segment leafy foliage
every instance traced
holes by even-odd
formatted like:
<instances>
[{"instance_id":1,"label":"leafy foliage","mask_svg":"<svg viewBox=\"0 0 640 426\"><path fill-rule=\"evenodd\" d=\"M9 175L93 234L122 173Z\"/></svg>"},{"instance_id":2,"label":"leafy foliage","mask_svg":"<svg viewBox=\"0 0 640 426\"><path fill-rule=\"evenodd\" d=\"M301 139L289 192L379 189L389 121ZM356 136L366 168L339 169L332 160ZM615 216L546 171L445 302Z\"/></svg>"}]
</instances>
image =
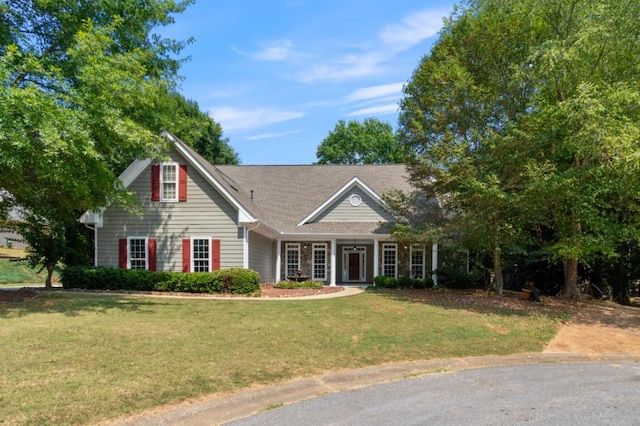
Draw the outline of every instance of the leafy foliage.
<instances>
[{"instance_id":1,"label":"leafy foliage","mask_svg":"<svg viewBox=\"0 0 640 426\"><path fill-rule=\"evenodd\" d=\"M157 157L163 142L156 131L149 124L149 111L153 111L162 95L173 88L180 62L174 58L185 44L164 38L153 32L154 28L173 23L173 14L182 12L191 1L155 0L141 3L135 0L82 2L37 0L10 0L1 3L0 34L0 189L2 195L0 212L7 212L12 207L19 208L24 221L21 230L34 250L32 259L49 268L65 256L68 247L64 238L71 223L84 211L115 203L131 208L134 202L117 178L118 174L132 160L139 157Z\"/></svg>"},{"instance_id":2,"label":"leafy foliage","mask_svg":"<svg viewBox=\"0 0 640 426\"><path fill-rule=\"evenodd\" d=\"M316 155L318 159L318 164L390 164L403 162L403 154L390 125L375 118L367 118L361 123L353 120L346 123L341 119L334 128L318 147Z\"/></svg>"},{"instance_id":3,"label":"leafy foliage","mask_svg":"<svg viewBox=\"0 0 640 426\"><path fill-rule=\"evenodd\" d=\"M143 270L131 270L101 267L85 267L79 266L62 269L61 280L63 288L97 290L123 290L204 293L259 294L259 274L251 270L234 268L211 272L185 273L155 272Z\"/></svg>"},{"instance_id":4,"label":"leafy foliage","mask_svg":"<svg viewBox=\"0 0 640 426\"><path fill-rule=\"evenodd\" d=\"M638 169L640 125L638 58L640 46L637 42L639 4L622 0L554 2L539 0L468 0L447 22L430 54L423 58L406 87L401 107L399 134L409 156L411 179L427 199L437 197L448 220L439 228L444 236L448 235L465 245L491 254L497 289L501 287L502 252L522 252L531 245L532 230L543 227L551 232L540 248L552 262L563 262L565 269L563 295L578 298L577 275L579 263L587 265L597 259L616 259L619 248L640 238Z\"/></svg>"}]
</instances>

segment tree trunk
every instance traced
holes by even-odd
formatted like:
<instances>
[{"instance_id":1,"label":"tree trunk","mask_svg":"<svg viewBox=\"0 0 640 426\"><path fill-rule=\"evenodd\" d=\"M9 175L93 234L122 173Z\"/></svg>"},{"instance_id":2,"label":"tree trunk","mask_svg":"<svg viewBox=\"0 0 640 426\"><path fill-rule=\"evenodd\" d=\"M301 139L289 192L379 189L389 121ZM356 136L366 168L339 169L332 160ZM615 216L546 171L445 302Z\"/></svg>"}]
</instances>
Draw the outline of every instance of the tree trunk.
<instances>
[{"instance_id":1,"label":"tree trunk","mask_svg":"<svg viewBox=\"0 0 640 426\"><path fill-rule=\"evenodd\" d=\"M493 251L493 269L494 279L495 295L503 295L503 278L501 264L501 251L499 247L495 247Z\"/></svg>"},{"instance_id":2,"label":"tree trunk","mask_svg":"<svg viewBox=\"0 0 640 426\"><path fill-rule=\"evenodd\" d=\"M570 299L580 299L580 292L577 284L578 272L578 257L572 257L564 260L564 284L563 289L561 293L562 297Z\"/></svg>"},{"instance_id":3,"label":"tree trunk","mask_svg":"<svg viewBox=\"0 0 640 426\"><path fill-rule=\"evenodd\" d=\"M56 264L47 263L47 268L46 266L47 271L47 275L45 281L45 287L47 288L51 288L52 286L52 276L54 271L55 265Z\"/></svg>"}]
</instances>

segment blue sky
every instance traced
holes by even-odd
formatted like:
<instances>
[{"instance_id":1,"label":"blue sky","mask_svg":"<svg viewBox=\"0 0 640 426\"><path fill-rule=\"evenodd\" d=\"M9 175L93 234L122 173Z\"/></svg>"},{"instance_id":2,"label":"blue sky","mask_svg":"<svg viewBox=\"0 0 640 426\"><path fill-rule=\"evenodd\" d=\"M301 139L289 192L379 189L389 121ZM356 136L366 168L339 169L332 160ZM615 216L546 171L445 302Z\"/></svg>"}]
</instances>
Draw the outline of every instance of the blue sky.
<instances>
[{"instance_id":1,"label":"blue sky","mask_svg":"<svg viewBox=\"0 0 640 426\"><path fill-rule=\"evenodd\" d=\"M316 148L341 119L361 121L368 117L375 117L397 127L397 108L402 88L423 56L428 53L446 16L452 11L454 1L382 0L259 0L227 1L197 0L186 12L176 17L176 23L162 32L168 37L183 40L191 36L196 40L182 52L191 59L183 65L181 91L184 96L194 100L222 126L231 146L238 152L242 164L310 164L316 161Z\"/></svg>"}]
</instances>

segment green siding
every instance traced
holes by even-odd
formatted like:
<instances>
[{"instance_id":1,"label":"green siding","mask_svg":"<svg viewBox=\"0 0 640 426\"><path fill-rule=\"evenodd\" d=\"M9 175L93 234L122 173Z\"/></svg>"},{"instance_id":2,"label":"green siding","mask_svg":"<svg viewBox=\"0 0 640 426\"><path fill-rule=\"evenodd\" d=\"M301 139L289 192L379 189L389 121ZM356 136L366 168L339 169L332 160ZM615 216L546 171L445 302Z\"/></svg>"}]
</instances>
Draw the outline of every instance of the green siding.
<instances>
[{"instance_id":1,"label":"green siding","mask_svg":"<svg viewBox=\"0 0 640 426\"><path fill-rule=\"evenodd\" d=\"M260 281L263 283L273 283L275 274L274 269L275 245L274 241L260 234L249 231L249 268L259 273L260 275Z\"/></svg>"}]
</instances>

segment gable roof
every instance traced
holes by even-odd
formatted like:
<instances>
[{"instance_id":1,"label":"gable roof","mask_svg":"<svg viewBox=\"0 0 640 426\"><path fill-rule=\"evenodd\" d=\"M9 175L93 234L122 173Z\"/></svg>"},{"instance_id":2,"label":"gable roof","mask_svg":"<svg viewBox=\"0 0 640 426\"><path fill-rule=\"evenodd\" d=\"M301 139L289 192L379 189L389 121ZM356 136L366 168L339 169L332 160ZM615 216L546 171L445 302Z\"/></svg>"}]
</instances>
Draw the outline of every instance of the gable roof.
<instances>
[{"instance_id":1,"label":"gable roof","mask_svg":"<svg viewBox=\"0 0 640 426\"><path fill-rule=\"evenodd\" d=\"M350 235L389 234L381 224L369 221L357 222L315 222L313 221L328 210L335 201L356 187L377 203L383 206L382 195L391 190L410 191L405 164L375 165L212 165L188 145L167 131L161 134L174 143L177 151L215 188L238 210L238 222L246 224L259 223L274 233L291 237L309 235ZM149 160L136 160L120 177L126 187L150 164ZM84 221L96 223L88 218L83 217Z\"/></svg>"},{"instance_id":2,"label":"gable roof","mask_svg":"<svg viewBox=\"0 0 640 426\"><path fill-rule=\"evenodd\" d=\"M222 190L224 196L233 198L233 204L244 210L246 218L245 222L260 222L278 233L291 236L310 234L343 235L384 234L389 232L378 223L364 222L311 222L330 207L335 200L356 186L382 206L382 195L392 190L412 191L407 176L406 166L402 164L370 165L212 165L180 139L167 132L162 134L173 141L180 152L198 162L217 188Z\"/></svg>"}]
</instances>

